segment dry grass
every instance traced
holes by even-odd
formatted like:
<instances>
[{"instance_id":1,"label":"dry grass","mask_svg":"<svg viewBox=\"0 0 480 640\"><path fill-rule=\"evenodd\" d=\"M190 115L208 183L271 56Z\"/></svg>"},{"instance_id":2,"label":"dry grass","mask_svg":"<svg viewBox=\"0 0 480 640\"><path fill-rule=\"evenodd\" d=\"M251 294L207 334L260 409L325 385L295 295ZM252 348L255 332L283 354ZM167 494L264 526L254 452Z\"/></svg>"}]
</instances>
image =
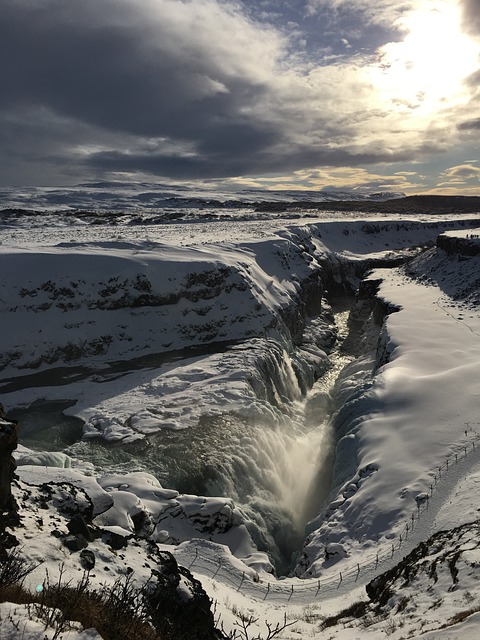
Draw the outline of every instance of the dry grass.
<instances>
[{"instance_id":1,"label":"dry grass","mask_svg":"<svg viewBox=\"0 0 480 640\"><path fill-rule=\"evenodd\" d=\"M3 576L8 574L8 580L0 581L0 602L9 602L32 606L32 614L44 622L45 627L55 630L53 638L58 638L62 632L68 629L73 621L78 622L85 628L95 628L104 640L162 640L160 636L149 623L141 591L133 587L129 576L115 582L113 586L99 591L90 588L87 572L79 582L73 585L69 582L64 582L62 569L57 583L51 585L47 576L42 593L32 593L24 587L22 581L26 574L16 560L10 565L17 568L13 571L3 572ZM21 580L17 582L12 581L15 574L21 575Z\"/></svg>"}]
</instances>

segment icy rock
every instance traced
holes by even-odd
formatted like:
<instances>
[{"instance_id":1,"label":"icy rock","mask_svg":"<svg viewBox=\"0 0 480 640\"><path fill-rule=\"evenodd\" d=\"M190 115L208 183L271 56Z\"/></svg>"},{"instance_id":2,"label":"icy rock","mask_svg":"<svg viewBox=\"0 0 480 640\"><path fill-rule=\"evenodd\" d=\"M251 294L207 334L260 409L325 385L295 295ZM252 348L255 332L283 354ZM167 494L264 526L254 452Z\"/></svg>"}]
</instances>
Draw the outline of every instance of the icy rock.
<instances>
[{"instance_id":1,"label":"icy rock","mask_svg":"<svg viewBox=\"0 0 480 640\"><path fill-rule=\"evenodd\" d=\"M30 465L47 467L70 468L71 466L71 458L66 454L59 452L32 452L17 457L17 465L20 466Z\"/></svg>"},{"instance_id":2,"label":"icy rock","mask_svg":"<svg viewBox=\"0 0 480 640\"><path fill-rule=\"evenodd\" d=\"M342 544L336 543L329 543L325 548L325 559L328 560L334 559L337 560L347 557L347 553L345 549Z\"/></svg>"},{"instance_id":3,"label":"icy rock","mask_svg":"<svg viewBox=\"0 0 480 640\"><path fill-rule=\"evenodd\" d=\"M196 496L184 496L180 501L182 509L190 523L201 532L214 533L223 533L227 531L235 524L240 524L236 516L233 501L222 498L199 498Z\"/></svg>"},{"instance_id":4,"label":"icy rock","mask_svg":"<svg viewBox=\"0 0 480 640\"><path fill-rule=\"evenodd\" d=\"M337 498L330 503L325 513L325 517L326 519L330 518L333 513L340 507L341 507L344 503L346 499L343 495Z\"/></svg>"},{"instance_id":5,"label":"icy rock","mask_svg":"<svg viewBox=\"0 0 480 640\"><path fill-rule=\"evenodd\" d=\"M27 484L39 487L43 485L51 485L50 494L54 485L62 486L65 494L64 497L67 501L72 503L73 510L71 514L78 513L80 509L75 510L74 505L77 498L83 503L85 503L85 511L90 511L86 518L88 519L102 513L111 507L113 503L111 496L99 485L95 478L87 476L80 472L73 469L69 469L53 467L48 467L22 466L17 469L17 473L22 481Z\"/></svg>"},{"instance_id":6,"label":"icy rock","mask_svg":"<svg viewBox=\"0 0 480 640\"><path fill-rule=\"evenodd\" d=\"M353 483L349 483L351 484L348 484L343 493L343 496L346 500L352 496L357 492L358 488L357 484Z\"/></svg>"},{"instance_id":7,"label":"icy rock","mask_svg":"<svg viewBox=\"0 0 480 640\"><path fill-rule=\"evenodd\" d=\"M176 544L193 537L227 534L232 528L241 526L243 520L232 500L223 498L181 495L176 491L163 488L159 482L153 475L143 472L135 472L123 475L107 475L98 479L98 483L108 492L112 499L113 506L94 520L95 524L103 528L117 526L126 532L144 537L149 537L159 543L168 544Z\"/></svg>"},{"instance_id":8,"label":"icy rock","mask_svg":"<svg viewBox=\"0 0 480 640\"><path fill-rule=\"evenodd\" d=\"M116 491L125 491L135 495L148 510L153 515L163 512L165 501L172 501L179 495L177 491L163 488L158 480L151 474L144 472L133 472L123 475L106 475L98 478L98 483L110 496L112 501Z\"/></svg>"},{"instance_id":9,"label":"icy rock","mask_svg":"<svg viewBox=\"0 0 480 640\"><path fill-rule=\"evenodd\" d=\"M379 470L379 466L375 463L371 463L366 465L363 468L358 471L360 478L364 478L368 477Z\"/></svg>"},{"instance_id":10,"label":"icy rock","mask_svg":"<svg viewBox=\"0 0 480 640\"><path fill-rule=\"evenodd\" d=\"M424 503L429 499L429 497L428 493L424 492L422 492L415 496L415 500L419 506Z\"/></svg>"}]
</instances>

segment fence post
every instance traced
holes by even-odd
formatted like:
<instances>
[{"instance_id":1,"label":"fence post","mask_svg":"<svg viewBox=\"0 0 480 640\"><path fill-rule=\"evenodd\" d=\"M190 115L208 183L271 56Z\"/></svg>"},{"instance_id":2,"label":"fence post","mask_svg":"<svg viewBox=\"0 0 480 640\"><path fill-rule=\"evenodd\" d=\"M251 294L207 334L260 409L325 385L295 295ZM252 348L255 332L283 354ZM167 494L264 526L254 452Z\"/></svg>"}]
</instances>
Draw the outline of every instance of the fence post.
<instances>
[{"instance_id":1,"label":"fence post","mask_svg":"<svg viewBox=\"0 0 480 640\"><path fill-rule=\"evenodd\" d=\"M339 584L339 585L341 584L343 580L342 573L341 571L339 574L340 579Z\"/></svg>"},{"instance_id":2,"label":"fence post","mask_svg":"<svg viewBox=\"0 0 480 640\"><path fill-rule=\"evenodd\" d=\"M218 573L220 570L222 566L222 562L220 558L218 561L218 567L214 574L213 574L212 578L215 578Z\"/></svg>"},{"instance_id":3,"label":"fence post","mask_svg":"<svg viewBox=\"0 0 480 640\"><path fill-rule=\"evenodd\" d=\"M199 549L195 548L195 556L191 563L190 564L188 568L190 569L193 565L197 559L198 555L198 550Z\"/></svg>"},{"instance_id":4,"label":"fence post","mask_svg":"<svg viewBox=\"0 0 480 640\"><path fill-rule=\"evenodd\" d=\"M244 581L245 576L245 572L242 572L242 576L241 581L237 590L238 591L240 591Z\"/></svg>"},{"instance_id":5,"label":"fence post","mask_svg":"<svg viewBox=\"0 0 480 640\"><path fill-rule=\"evenodd\" d=\"M320 580L319 578L318 583L317 590L315 596L315 598L318 594L320 590Z\"/></svg>"},{"instance_id":6,"label":"fence post","mask_svg":"<svg viewBox=\"0 0 480 640\"><path fill-rule=\"evenodd\" d=\"M265 601L269 593L270 589L270 583L267 583L267 589L264 599Z\"/></svg>"},{"instance_id":7,"label":"fence post","mask_svg":"<svg viewBox=\"0 0 480 640\"><path fill-rule=\"evenodd\" d=\"M294 586L292 583L291 588L291 592L289 596L288 600L289 602L292 596L293 596L294 590Z\"/></svg>"}]
</instances>

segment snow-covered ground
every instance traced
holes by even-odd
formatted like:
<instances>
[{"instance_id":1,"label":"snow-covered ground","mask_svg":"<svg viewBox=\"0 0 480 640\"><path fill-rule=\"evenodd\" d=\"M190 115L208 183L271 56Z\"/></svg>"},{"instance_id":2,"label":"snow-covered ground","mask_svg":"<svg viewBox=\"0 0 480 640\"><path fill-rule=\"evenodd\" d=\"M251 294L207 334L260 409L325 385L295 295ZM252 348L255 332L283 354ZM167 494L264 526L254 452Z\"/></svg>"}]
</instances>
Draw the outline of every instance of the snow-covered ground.
<instances>
[{"instance_id":1,"label":"snow-covered ground","mask_svg":"<svg viewBox=\"0 0 480 640\"><path fill-rule=\"evenodd\" d=\"M65 531L69 519L54 500L39 516L38 495L44 482L77 487L95 504L93 523L105 533L141 537L117 553L102 539L88 543L97 558L93 585L108 583L131 567L139 583L150 577L145 538L170 551L198 577L213 600L226 631L237 629L241 617L254 616L249 635L267 636L266 624L291 623L279 637L381 638L386 637L477 638L480 598L476 577L475 532L464 532L459 580L453 583L451 571L423 574L397 585L388 603L321 631L321 620L366 597L364 585L435 533L477 520L476 484L480 475L480 346L478 216L371 218L339 214L305 218L260 220L243 212L237 219L148 224L94 225L68 215L20 216L2 221L0 255L3 278L0 290L2 329L0 342L2 402L11 416L37 415L17 453L19 481L16 491L24 528L14 530L27 558L41 563L26 579L32 589L65 562L68 580L82 573L77 554L68 552L51 530ZM357 286L365 273L361 291L372 291L355 302L356 334L335 347L335 296ZM16 638L12 620L22 621L25 638L36 637L40 623L18 604L0 608L2 637ZM67 426L51 427L39 418L56 404L83 421L83 435L66 438ZM271 560L286 568L290 551L295 550L288 578L275 579ZM445 552L461 544L455 539L436 543L428 557ZM94 631L70 630L64 638L96 638ZM436 237L445 231L446 246L435 248ZM340 374L336 382L328 372L329 361ZM456 615L458 623L440 631ZM34 433L37 418L43 432Z\"/></svg>"}]
</instances>

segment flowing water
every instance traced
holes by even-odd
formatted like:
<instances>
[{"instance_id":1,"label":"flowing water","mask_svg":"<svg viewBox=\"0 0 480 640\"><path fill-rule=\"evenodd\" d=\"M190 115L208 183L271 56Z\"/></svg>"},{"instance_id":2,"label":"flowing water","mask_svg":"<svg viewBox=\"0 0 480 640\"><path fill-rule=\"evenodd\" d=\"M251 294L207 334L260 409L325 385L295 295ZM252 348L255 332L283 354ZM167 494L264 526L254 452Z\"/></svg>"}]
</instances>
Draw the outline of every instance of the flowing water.
<instances>
[{"instance_id":1,"label":"flowing water","mask_svg":"<svg viewBox=\"0 0 480 640\"><path fill-rule=\"evenodd\" d=\"M66 416L61 412L73 402L36 402L27 409L10 413L21 423L21 444L36 450L60 450L94 465L98 470L119 471L145 470L155 475L163 486L189 494L231 497L244 513L249 523L249 529L259 549L270 552L280 574L288 572L294 553L301 547L305 524L318 513L330 490L334 451L330 421L330 394L340 371L353 357L341 350L348 331L348 316L351 299L339 299L334 307L338 338L330 357L331 366L304 397L290 362L286 361L278 367L276 383L290 399L285 414L278 420L261 421L243 418L230 413L213 417L205 416L196 427L178 431L165 430L130 445L109 444L98 440L81 441L81 420Z\"/></svg>"}]
</instances>

